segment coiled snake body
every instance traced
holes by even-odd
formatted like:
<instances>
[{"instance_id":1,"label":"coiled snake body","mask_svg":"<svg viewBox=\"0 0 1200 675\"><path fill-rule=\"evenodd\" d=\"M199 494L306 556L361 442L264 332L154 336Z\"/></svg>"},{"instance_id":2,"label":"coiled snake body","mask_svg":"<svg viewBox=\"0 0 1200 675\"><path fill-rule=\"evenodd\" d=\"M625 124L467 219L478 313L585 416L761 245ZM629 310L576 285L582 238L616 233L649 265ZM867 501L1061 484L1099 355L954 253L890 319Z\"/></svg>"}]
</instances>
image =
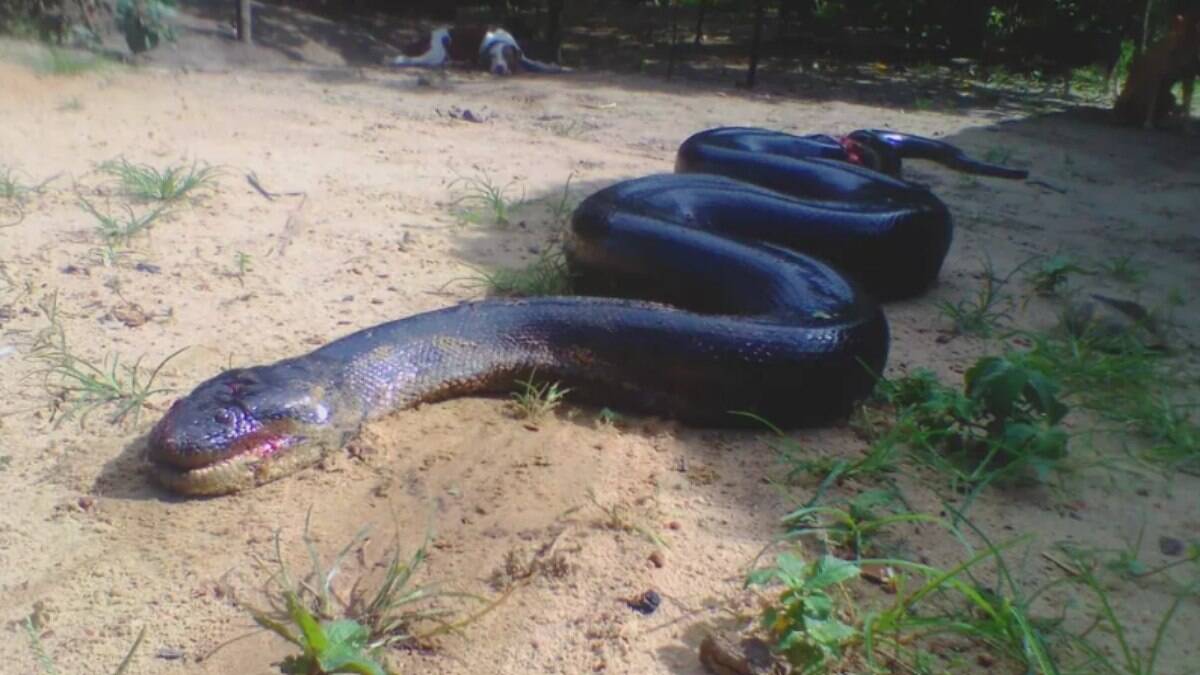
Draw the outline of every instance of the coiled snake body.
<instances>
[{"instance_id":1,"label":"coiled snake body","mask_svg":"<svg viewBox=\"0 0 1200 675\"><path fill-rule=\"evenodd\" d=\"M295 471L345 443L364 422L402 408L460 395L510 390L517 379L529 376L562 381L576 396L625 409L672 416L697 424L738 425L749 418L730 413L748 411L784 427L829 423L869 393L887 358L890 332L876 301L916 296L935 281L951 241L952 223L945 205L928 190L895 177L905 155L935 159L960 170L1016 178L1011 170L975 162L945 143L891 132L859 131L840 139L824 136L801 137L759 129L723 128L702 132L686 140L677 154L676 172L621 182L589 196L575 211L565 254L578 296L514 300L489 299L409 317L353 333L305 355L262 366L227 371L203 383L173 406L151 431L148 448L155 475L168 488L185 494L219 494L245 489Z\"/></svg>"}]
</instances>

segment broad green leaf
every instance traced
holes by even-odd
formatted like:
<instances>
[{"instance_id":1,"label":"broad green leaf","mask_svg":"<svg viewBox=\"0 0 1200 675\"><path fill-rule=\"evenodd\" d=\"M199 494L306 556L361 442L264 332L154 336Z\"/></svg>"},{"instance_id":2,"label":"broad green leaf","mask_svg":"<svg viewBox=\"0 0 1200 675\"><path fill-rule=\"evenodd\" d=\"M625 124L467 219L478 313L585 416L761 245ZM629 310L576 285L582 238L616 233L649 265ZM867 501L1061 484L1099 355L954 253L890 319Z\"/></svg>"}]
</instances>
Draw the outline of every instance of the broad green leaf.
<instances>
[{"instance_id":1,"label":"broad green leaf","mask_svg":"<svg viewBox=\"0 0 1200 675\"><path fill-rule=\"evenodd\" d=\"M289 614L296 625L301 629L306 645L306 652L313 654L319 654L328 648L329 644L328 639L319 623L299 601L294 593L286 592L285 597Z\"/></svg>"},{"instance_id":2,"label":"broad green leaf","mask_svg":"<svg viewBox=\"0 0 1200 675\"><path fill-rule=\"evenodd\" d=\"M345 643L335 643L327 650L318 656L318 663L323 673L356 673L360 675L387 675L383 667L364 654L361 648Z\"/></svg>"},{"instance_id":3,"label":"broad green leaf","mask_svg":"<svg viewBox=\"0 0 1200 675\"><path fill-rule=\"evenodd\" d=\"M815 589L820 589L855 578L860 575L860 570L854 563L832 556L824 556L816 565L814 574L808 581L808 586Z\"/></svg>"}]
</instances>

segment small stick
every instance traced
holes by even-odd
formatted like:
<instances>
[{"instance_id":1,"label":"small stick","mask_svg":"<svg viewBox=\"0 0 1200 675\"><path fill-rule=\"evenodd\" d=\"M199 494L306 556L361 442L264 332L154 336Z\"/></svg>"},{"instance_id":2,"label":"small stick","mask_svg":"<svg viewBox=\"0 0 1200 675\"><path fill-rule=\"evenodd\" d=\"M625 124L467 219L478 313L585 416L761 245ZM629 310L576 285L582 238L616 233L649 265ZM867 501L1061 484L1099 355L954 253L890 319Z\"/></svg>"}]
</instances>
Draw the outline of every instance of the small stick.
<instances>
[{"instance_id":1,"label":"small stick","mask_svg":"<svg viewBox=\"0 0 1200 675\"><path fill-rule=\"evenodd\" d=\"M1043 187L1059 194L1065 194L1069 191L1065 189L1056 187L1043 181L1034 179L1035 180L1027 180L1026 183L1032 185Z\"/></svg>"}]
</instances>

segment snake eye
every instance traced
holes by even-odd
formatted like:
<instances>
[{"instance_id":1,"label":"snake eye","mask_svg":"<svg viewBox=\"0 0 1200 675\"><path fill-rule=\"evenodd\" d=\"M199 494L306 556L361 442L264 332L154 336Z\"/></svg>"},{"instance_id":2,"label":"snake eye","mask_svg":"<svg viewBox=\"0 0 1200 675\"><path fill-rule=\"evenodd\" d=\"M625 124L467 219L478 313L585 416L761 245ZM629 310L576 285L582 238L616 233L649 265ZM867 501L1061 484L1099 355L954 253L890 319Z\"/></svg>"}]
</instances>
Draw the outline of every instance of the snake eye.
<instances>
[{"instance_id":1,"label":"snake eye","mask_svg":"<svg viewBox=\"0 0 1200 675\"><path fill-rule=\"evenodd\" d=\"M227 410L221 409L214 414L214 420L219 424L225 425L230 423L233 418L231 413Z\"/></svg>"}]
</instances>

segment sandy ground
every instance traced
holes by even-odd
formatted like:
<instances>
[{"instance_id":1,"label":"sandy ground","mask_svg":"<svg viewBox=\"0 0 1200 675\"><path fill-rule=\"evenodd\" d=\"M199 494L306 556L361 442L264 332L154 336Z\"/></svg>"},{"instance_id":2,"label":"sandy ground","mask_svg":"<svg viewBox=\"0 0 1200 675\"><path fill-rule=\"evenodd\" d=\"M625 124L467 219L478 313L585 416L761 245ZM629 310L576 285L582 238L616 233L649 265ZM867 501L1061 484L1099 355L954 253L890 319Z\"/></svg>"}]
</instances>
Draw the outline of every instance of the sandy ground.
<instances>
[{"instance_id":1,"label":"sandy ground","mask_svg":"<svg viewBox=\"0 0 1200 675\"><path fill-rule=\"evenodd\" d=\"M1023 115L1017 110L900 111L845 102L722 91L640 77L580 73L560 79L497 79L460 72L422 87L414 74L375 69L281 67L207 71L158 65L54 78L6 62L0 65L0 160L32 182L58 176L25 202L23 220L0 231L0 504L0 660L6 673L35 673L35 656L18 622L36 612L45 650L66 674L110 672L141 627L148 637L129 673L267 673L287 649L275 636L256 634L199 663L198 657L252 626L238 600L252 599L265 578L253 561L273 554L272 533L281 528L286 558L299 565L305 554L299 538L308 508L319 549L332 556L362 524L375 524L364 558L381 556L396 527L406 552L417 547L431 524L436 534L422 579L469 592L493 594L489 579L513 552L523 557L548 544L566 566L561 575L539 577L464 633L394 657L401 672L490 673L699 673L695 650L704 628L752 606L739 585L751 558L778 533L778 518L813 494L811 485L783 488L771 439L760 434L699 430L648 418L601 425L595 409L569 408L533 429L508 414L504 400L467 398L401 413L368 428L352 452L255 491L211 500L178 500L151 485L136 456L137 442L172 398L222 369L295 355L360 327L478 297L479 289L460 281L475 269L528 263L556 236L553 208L569 175L572 200L620 179L671 169L675 147L689 134L712 125L749 124L805 133L881 126L946 137L979 155L1000 147L1055 190L1027 183L964 179L935 167L913 163L908 176L932 185L956 214L959 230L939 285L928 296L886 308L895 334L889 375L927 366L952 379L991 345L971 338L947 339L935 304L974 292L984 253L1003 271L1034 254L1064 250L1089 261L1130 252L1151 266L1139 298L1160 305L1173 288L1184 294L1180 364L1194 365L1200 253L1200 139L1116 129L1084 114ZM970 513L977 524L999 539L1028 532L1036 539L1012 555L1021 578L1034 587L1062 574L1040 554L1061 540L1101 548L1122 548L1145 531L1144 560L1163 563L1158 538L1200 539L1200 491L1195 477L1158 478L1094 469L1071 475L1061 488L987 491ZM28 344L49 323L37 306L54 295L70 350L96 362L111 354L153 362L187 346L163 371L159 382L173 392L155 395L137 424L111 425L100 415L55 426ZM115 211L123 201L95 165L120 156L157 165L194 159L223 167L214 189L162 218L120 260L104 263L91 217L77 206L77 194ZM454 213L455 177L484 171L527 199L507 226L465 222ZM1154 580L1115 586L1114 600L1142 642L1170 598L1168 583ZM1197 672L1200 602L1183 603L1166 644L1162 673ZM964 557L952 539L927 528L901 542L912 556L946 566ZM864 447L849 429L836 428L793 435L817 456L852 456ZM649 559L658 547L642 535L615 527L600 505L618 509L666 541L661 568ZM901 481L914 508L938 511L936 476ZM651 588L665 599L657 614L637 615L620 601ZM1035 302L1019 323L1044 327L1053 307ZM1085 600L1065 587L1046 599L1055 607ZM304 194L266 199L246 181L250 172L270 191ZM456 105L486 120L478 125L451 117ZM249 255L249 269L238 274L238 254Z\"/></svg>"}]
</instances>

